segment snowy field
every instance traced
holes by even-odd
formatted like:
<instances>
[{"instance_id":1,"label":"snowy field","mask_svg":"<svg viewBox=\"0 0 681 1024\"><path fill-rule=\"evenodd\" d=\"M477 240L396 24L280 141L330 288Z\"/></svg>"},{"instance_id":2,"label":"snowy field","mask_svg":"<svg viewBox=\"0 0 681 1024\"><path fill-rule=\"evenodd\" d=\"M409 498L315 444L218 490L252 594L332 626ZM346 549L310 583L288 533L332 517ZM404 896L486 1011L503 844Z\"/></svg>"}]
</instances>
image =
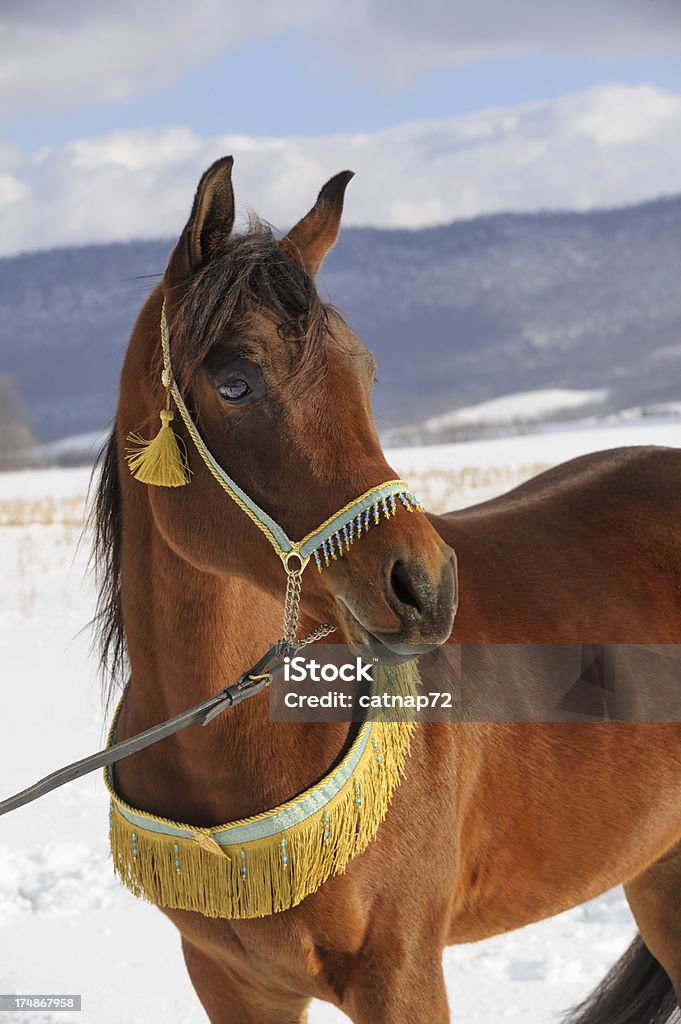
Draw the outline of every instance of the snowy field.
<instances>
[{"instance_id":1,"label":"snowy field","mask_svg":"<svg viewBox=\"0 0 681 1024\"><path fill-rule=\"evenodd\" d=\"M207 1021L184 970L177 933L157 909L134 899L113 877L107 846L107 801L99 772L0 820L0 993L82 993L83 1013L5 1013L2 1023L61 1024L147 1024L154 1021L194 1024ZM0 660L3 684L0 694L0 797L20 789L61 765L97 750L106 740L96 672L85 627L95 607L92 584L85 574L90 538L81 532L89 471L78 469L0 474ZM615 890L584 906L524 930L476 944L447 950L444 959L453 1017L462 1024L546 1024L588 992L628 944L635 930L621 891ZM391 463L433 510L458 507L493 496L548 466L585 452L622 445L648 443L681 446L681 424L647 423L608 429L577 430L429 448L395 450L389 454ZM347 1019L330 1007L315 1003L310 1016L312 1024L333 1024Z\"/></svg>"}]
</instances>

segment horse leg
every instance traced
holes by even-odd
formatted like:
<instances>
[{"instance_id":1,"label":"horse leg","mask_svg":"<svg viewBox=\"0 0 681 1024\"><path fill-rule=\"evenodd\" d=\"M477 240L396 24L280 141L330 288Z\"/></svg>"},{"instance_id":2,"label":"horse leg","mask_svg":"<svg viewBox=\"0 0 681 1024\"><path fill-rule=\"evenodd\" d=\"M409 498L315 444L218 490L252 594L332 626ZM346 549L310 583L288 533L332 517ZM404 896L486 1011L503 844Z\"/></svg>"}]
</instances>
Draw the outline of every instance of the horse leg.
<instances>
[{"instance_id":1,"label":"horse leg","mask_svg":"<svg viewBox=\"0 0 681 1024\"><path fill-rule=\"evenodd\" d=\"M624 886L626 896L641 933L598 987L569 1017L565 1024L662 1024L676 1018L674 1012L681 999L681 902L679 896L681 881L681 846L676 846L642 873Z\"/></svg>"},{"instance_id":2,"label":"horse leg","mask_svg":"<svg viewBox=\"0 0 681 1024\"><path fill-rule=\"evenodd\" d=\"M305 1024L307 1016L308 997L266 989L249 978L247 973L243 975L232 971L183 937L182 948L187 969L193 985L211 1024Z\"/></svg>"},{"instance_id":3,"label":"horse leg","mask_svg":"<svg viewBox=\"0 0 681 1024\"><path fill-rule=\"evenodd\" d=\"M440 952L432 954L425 950L406 962L395 955L395 948L388 945L376 951L363 952L357 961L343 996L342 1008L355 1024L412 1024L426 1021L430 1024L449 1024L450 1017Z\"/></svg>"},{"instance_id":4,"label":"horse leg","mask_svg":"<svg viewBox=\"0 0 681 1024\"><path fill-rule=\"evenodd\" d=\"M639 927L642 938L649 951L662 966L673 985L677 1001L681 1003L681 845L678 844L636 878L624 886L629 905Z\"/></svg>"}]
</instances>

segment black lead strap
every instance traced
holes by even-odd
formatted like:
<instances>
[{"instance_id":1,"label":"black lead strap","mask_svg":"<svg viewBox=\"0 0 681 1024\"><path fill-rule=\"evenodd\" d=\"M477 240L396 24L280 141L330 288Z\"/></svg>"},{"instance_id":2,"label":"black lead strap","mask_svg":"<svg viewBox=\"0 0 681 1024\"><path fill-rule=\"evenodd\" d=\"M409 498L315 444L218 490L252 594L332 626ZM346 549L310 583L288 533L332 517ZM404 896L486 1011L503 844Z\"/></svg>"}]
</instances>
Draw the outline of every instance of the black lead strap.
<instances>
[{"instance_id":1,"label":"black lead strap","mask_svg":"<svg viewBox=\"0 0 681 1024\"><path fill-rule=\"evenodd\" d=\"M269 649L257 663L240 676L238 680L200 703L157 725L53 772L28 788L0 802L0 816L31 802L76 779L129 756L195 723L206 725L222 712L263 691L284 668L286 657L292 656L302 645L280 641Z\"/></svg>"}]
</instances>

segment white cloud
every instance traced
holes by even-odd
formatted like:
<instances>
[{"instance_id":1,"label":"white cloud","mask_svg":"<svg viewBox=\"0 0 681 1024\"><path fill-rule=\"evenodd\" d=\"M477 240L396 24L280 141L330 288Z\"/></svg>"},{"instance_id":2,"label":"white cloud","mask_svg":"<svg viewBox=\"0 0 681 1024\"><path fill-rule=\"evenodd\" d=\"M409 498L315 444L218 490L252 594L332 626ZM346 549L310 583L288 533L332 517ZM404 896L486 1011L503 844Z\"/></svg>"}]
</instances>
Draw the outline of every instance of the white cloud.
<instances>
[{"instance_id":1,"label":"white cloud","mask_svg":"<svg viewBox=\"0 0 681 1024\"><path fill-rule=\"evenodd\" d=\"M9 173L0 173L0 210L4 207L15 205L21 200L25 198L28 192L28 186L13 175Z\"/></svg>"},{"instance_id":2,"label":"white cloud","mask_svg":"<svg viewBox=\"0 0 681 1024\"><path fill-rule=\"evenodd\" d=\"M681 96L651 87L610 85L552 100L454 118L411 123L373 133L283 138L224 135L201 139L188 128L117 133L78 141L19 159L14 149L3 169L0 152L0 249L2 253L67 244L177 235L186 219L197 182L203 170L219 155L234 154L236 198L242 210L248 205L279 227L290 225L311 205L321 184L332 174L347 167L358 173L348 192L345 223L395 227L419 227L493 211L622 204L681 191Z\"/></svg>"},{"instance_id":3,"label":"white cloud","mask_svg":"<svg viewBox=\"0 0 681 1024\"><path fill-rule=\"evenodd\" d=\"M255 39L271 36L292 23L304 21L313 0L264 0L248 4L235 0L179 0L118 0L114 3L85 0L61 4L40 0L7 0L0 10L0 115L13 115L30 110L54 109L79 103L108 102L129 98L144 88L165 84L186 69Z\"/></svg>"},{"instance_id":4,"label":"white cloud","mask_svg":"<svg viewBox=\"0 0 681 1024\"><path fill-rule=\"evenodd\" d=\"M402 86L421 70L469 61L485 56L534 52L619 56L633 53L678 52L681 47L681 6L677 0L574 0L568 3L543 0L489 0L485 3L472 3L468 0L419 0L418 5L411 0L354 0L334 26L333 49L339 51L364 78Z\"/></svg>"},{"instance_id":5,"label":"white cloud","mask_svg":"<svg viewBox=\"0 0 681 1024\"><path fill-rule=\"evenodd\" d=\"M15 115L24 111L52 109L87 102L113 102L133 96L141 90L171 81L178 73L242 45L268 38L287 28L298 31L305 42L303 61L321 70L336 60L356 76L390 85L403 84L421 70L501 53L544 52L613 55L632 53L677 52L681 49L681 6L678 0L576 0L564 4L541 0L491 0L478 4L463 0L346 0L319 4L311 0L260 0L256 3L233 0L166 0L160 5L157 0L73 0L61 4L48 0L4 0L0 12L0 114Z\"/></svg>"}]
</instances>

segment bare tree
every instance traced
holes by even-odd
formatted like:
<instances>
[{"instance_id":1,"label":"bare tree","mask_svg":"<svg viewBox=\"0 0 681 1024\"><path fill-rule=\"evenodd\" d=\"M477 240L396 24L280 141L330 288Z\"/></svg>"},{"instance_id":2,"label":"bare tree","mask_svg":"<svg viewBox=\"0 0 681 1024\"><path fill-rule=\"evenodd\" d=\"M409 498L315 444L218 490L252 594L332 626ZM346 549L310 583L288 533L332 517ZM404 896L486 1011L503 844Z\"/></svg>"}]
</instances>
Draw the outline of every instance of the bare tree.
<instances>
[{"instance_id":1,"label":"bare tree","mask_svg":"<svg viewBox=\"0 0 681 1024\"><path fill-rule=\"evenodd\" d=\"M0 469L16 468L27 463L37 447L37 442L30 425L30 418L26 404L18 388L15 378L9 374L0 374Z\"/></svg>"}]
</instances>

